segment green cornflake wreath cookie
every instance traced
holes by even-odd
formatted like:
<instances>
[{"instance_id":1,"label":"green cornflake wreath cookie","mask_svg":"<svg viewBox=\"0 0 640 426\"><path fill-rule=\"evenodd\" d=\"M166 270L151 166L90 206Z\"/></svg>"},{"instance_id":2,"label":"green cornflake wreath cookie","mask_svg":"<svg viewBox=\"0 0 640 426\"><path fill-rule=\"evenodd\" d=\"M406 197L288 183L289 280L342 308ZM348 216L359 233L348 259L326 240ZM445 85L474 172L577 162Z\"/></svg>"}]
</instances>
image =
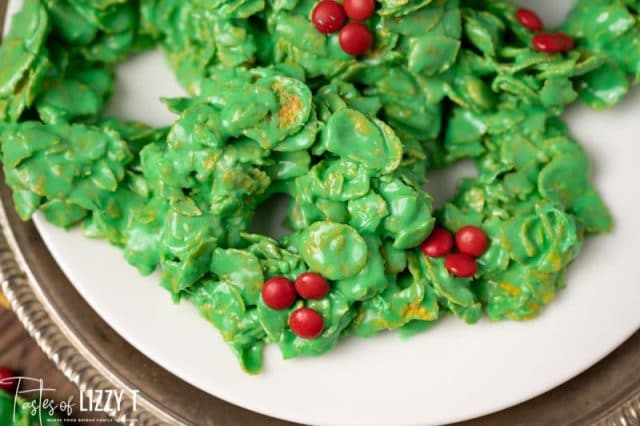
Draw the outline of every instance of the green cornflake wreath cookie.
<instances>
[{"instance_id":1,"label":"green cornflake wreath cookie","mask_svg":"<svg viewBox=\"0 0 640 426\"><path fill-rule=\"evenodd\" d=\"M485 311L491 320L532 318L565 285L564 272L578 253L585 235L609 230L612 218L590 182L590 161L559 117L567 105L578 99L597 110L615 105L640 77L640 2L628 0L579 0L559 33L534 33L532 24L509 1L451 0L381 0L365 24L373 36L373 47L357 58L343 52L339 33L322 34L310 19L317 0L27 0L0 49L0 135L4 172L19 215L26 220L38 209L53 223L66 228L81 223L88 237L104 239L123 249L126 260L145 275L161 268L161 283L176 301L189 300L217 327L249 373L260 372L264 343L278 343L285 358L325 353L344 335L370 336L384 330L399 329L404 336L420 332L448 313L474 324ZM180 118L171 127L159 129L102 115L113 88L114 66L134 54L160 45L189 97L164 101ZM476 260L466 256L466 271L448 257L431 257L419 249L435 226L453 233L465 228L489 238ZM423 186L431 171L466 158L475 159L479 177L462 180L454 197L436 212ZM278 193L290 196L287 223L292 232L279 240L247 232L262 203Z\"/></svg>"}]
</instances>

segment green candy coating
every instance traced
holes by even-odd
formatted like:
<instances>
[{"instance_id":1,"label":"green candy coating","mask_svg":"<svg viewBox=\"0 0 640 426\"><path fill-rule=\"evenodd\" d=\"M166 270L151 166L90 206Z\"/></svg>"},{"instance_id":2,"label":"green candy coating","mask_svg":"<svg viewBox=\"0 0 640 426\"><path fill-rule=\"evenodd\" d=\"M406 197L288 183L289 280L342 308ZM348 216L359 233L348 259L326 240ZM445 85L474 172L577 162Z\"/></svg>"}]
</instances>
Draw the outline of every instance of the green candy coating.
<instances>
[{"instance_id":1,"label":"green candy coating","mask_svg":"<svg viewBox=\"0 0 640 426\"><path fill-rule=\"evenodd\" d=\"M356 230L347 225L325 222L317 222L304 230L300 236L299 250L304 261L315 271L332 280L344 279L352 277L362 270L367 263L367 246L364 240Z\"/></svg>"}]
</instances>

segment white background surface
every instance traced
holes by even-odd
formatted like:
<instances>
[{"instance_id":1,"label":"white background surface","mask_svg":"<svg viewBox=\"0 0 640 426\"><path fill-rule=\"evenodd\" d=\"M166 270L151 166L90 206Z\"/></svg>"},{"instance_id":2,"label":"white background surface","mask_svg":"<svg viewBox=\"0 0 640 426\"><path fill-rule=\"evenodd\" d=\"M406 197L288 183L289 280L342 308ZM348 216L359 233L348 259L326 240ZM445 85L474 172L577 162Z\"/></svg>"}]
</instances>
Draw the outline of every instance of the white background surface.
<instances>
[{"instance_id":1,"label":"white background surface","mask_svg":"<svg viewBox=\"0 0 640 426\"><path fill-rule=\"evenodd\" d=\"M639 227L640 195L640 145L637 140L640 94L637 90L624 103L608 113L595 113L579 107L570 110L568 119L575 136L585 145L594 162L594 179L615 216L616 226L612 233L590 239L570 271L568 288L535 320L526 323L504 322L492 324L485 321L471 327L449 317L431 330L408 341L401 341L395 332L369 339L348 338L329 354L318 358L282 361L276 346L267 349L264 373L253 377L241 372L237 362L216 331L189 304L173 305L168 294L158 286L158 276L142 277L124 261L120 251L102 242L87 240L78 229L68 232L50 226L39 216L34 220L49 248L78 291L117 332L154 361L186 381L214 395L247 408L270 415L304 423L381 425L394 424L437 424L472 418L512 405L542 393L592 366L640 327ZM142 120L154 125L168 124L174 119L156 98L182 94L160 53L147 53L121 66L111 112L122 117ZM520 2L536 8L549 23L558 23L570 5L570 1L531 1ZM440 172L433 187L452 187L453 175Z\"/></svg>"}]
</instances>

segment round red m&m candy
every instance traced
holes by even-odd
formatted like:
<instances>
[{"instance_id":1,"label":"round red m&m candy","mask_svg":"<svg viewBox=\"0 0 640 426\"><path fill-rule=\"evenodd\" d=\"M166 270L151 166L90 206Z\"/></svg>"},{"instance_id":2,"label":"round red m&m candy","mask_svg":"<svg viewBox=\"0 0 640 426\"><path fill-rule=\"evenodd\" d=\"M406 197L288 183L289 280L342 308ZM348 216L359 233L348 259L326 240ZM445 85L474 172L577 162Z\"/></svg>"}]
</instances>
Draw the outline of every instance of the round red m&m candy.
<instances>
[{"instance_id":1,"label":"round red m&m candy","mask_svg":"<svg viewBox=\"0 0 640 426\"><path fill-rule=\"evenodd\" d=\"M322 275L311 272L306 272L299 275L296 279L295 284L295 288L298 294L305 299L321 299L329 292L329 285L326 279Z\"/></svg>"},{"instance_id":2,"label":"round red m&m candy","mask_svg":"<svg viewBox=\"0 0 640 426\"><path fill-rule=\"evenodd\" d=\"M279 310L288 308L296 301L296 291L294 285L287 278L280 276L269 279L265 282L262 288L262 296L264 304L270 308Z\"/></svg>"},{"instance_id":3,"label":"round red m&m candy","mask_svg":"<svg viewBox=\"0 0 640 426\"><path fill-rule=\"evenodd\" d=\"M453 238L450 232L443 228L435 227L429 236L421 245L421 250L426 256L433 257L441 257L451 252L453 245Z\"/></svg>"},{"instance_id":4,"label":"round red m&m candy","mask_svg":"<svg viewBox=\"0 0 640 426\"><path fill-rule=\"evenodd\" d=\"M448 255L445 259L444 263L447 270L452 274L459 277L470 277L474 275L477 271L477 266L475 258L473 256L463 253L453 253Z\"/></svg>"},{"instance_id":5,"label":"round red m&m candy","mask_svg":"<svg viewBox=\"0 0 640 426\"><path fill-rule=\"evenodd\" d=\"M343 27L339 34L339 42L342 49L348 54L354 56L361 55L371 48L373 41L373 35L367 26L361 23L355 22L351 22Z\"/></svg>"},{"instance_id":6,"label":"round red m&m candy","mask_svg":"<svg viewBox=\"0 0 640 426\"><path fill-rule=\"evenodd\" d=\"M363 21L371 17L375 10L375 0L344 0L343 5L345 11L347 16L352 19L358 21Z\"/></svg>"},{"instance_id":7,"label":"round red m&m candy","mask_svg":"<svg viewBox=\"0 0 640 426\"><path fill-rule=\"evenodd\" d=\"M516 17L521 24L526 28L532 31L539 31L543 30L544 26L542 19L533 11L525 8L521 8L516 11Z\"/></svg>"},{"instance_id":8,"label":"round red m&m candy","mask_svg":"<svg viewBox=\"0 0 640 426\"><path fill-rule=\"evenodd\" d=\"M456 246L459 252L465 253L475 257L477 257L483 254L487 248L488 244L488 240L486 235L480 228L473 226L465 226L456 232L455 238Z\"/></svg>"},{"instance_id":9,"label":"round red m&m candy","mask_svg":"<svg viewBox=\"0 0 640 426\"><path fill-rule=\"evenodd\" d=\"M324 321L321 315L313 309L304 307L296 310L292 313L289 319L289 325L294 334L295 334L299 337L306 339L312 339L320 335L324 328Z\"/></svg>"},{"instance_id":10,"label":"round red m&m candy","mask_svg":"<svg viewBox=\"0 0 640 426\"><path fill-rule=\"evenodd\" d=\"M317 30L325 34L337 32L343 26L346 19L344 7L338 3L332 0L323 0L316 4L316 5L312 12L312 21Z\"/></svg>"},{"instance_id":11,"label":"round red m&m candy","mask_svg":"<svg viewBox=\"0 0 640 426\"><path fill-rule=\"evenodd\" d=\"M535 35L532 39L532 45L534 49L540 52L551 53L562 53L570 51L574 46L574 40L569 35L562 33L541 33Z\"/></svg>"}]
</instances>

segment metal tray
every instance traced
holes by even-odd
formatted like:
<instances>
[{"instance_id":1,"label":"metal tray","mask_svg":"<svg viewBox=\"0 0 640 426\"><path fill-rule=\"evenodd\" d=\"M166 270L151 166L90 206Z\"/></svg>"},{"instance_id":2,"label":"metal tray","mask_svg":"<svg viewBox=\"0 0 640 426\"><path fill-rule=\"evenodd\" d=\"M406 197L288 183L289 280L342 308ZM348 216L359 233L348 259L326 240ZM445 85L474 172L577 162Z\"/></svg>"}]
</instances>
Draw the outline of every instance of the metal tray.
<instances>
[{"instance_id":1,"label":"metal tray","mask_svg":"<svg viewBox=\"0 0 640 426\"><path fill-rule=\"evenodd\" d=\"M195 388L154 363L126 342L95 313L76 291L57 265L31 222L23 222L16 216L9 189L1 182L0 194L0 285L21 322L43 350L69 379L83 390L120 389L139 392L135 402L130 398L118 409L113 408L109 414L122 423L142 425L184 424L203 425L284 425L288 423L254 413L225 402ZM590 370L546 394L510 409L462 424L469 426L494 425L561 424L622 426L640 424L640 331L622 346ZM6 0L0 2L0 34L2 29ZM4 177L0 172L0 181L4 183Z\"/></svg>"}]
</instances>

